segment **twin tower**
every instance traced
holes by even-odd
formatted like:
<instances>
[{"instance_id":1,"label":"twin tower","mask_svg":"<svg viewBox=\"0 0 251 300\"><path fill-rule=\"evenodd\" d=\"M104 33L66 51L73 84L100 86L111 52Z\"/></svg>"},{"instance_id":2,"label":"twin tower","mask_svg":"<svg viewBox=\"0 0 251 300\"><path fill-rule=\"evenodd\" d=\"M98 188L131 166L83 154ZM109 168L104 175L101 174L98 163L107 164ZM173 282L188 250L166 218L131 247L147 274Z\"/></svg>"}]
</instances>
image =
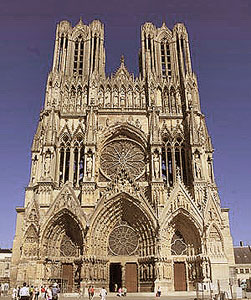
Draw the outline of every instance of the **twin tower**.
<instances>
[{"instance_id":1,"label":"twin tower","mask_svg":"<svg viewBox=\"0 0 251 300\"><path fill-rule=\"evenodd\" d=\"M67 21L60 22L57 27L52 71L48 75L44 107L40 114L37 130L34 137L31 150L32 158L29 184L26 188L24 207L17 207L17 222L13 250L11 279L13 284L20 284L24 281L37 285L59 282L62 291L72 292L89 285L104 286L112 292L117 287L127 286L128 292L154 291L159 285L164 293L171 291L194 291L197 282L208 284L220 279L222 287L227 289L234 265L233 246L229 228L228 209L221 208L213 170L213 149L204 116L201 112L197 81L192 70L187 30L183 24L176 24L171 31L164 23L160 28L146 22L141 29L141 47L139 57L139 77L129 73L122 57L120 65L112 75L105 75L104 25L96 20L87 26L81 21L74 27Z\"/></svg>"}]
</instances>

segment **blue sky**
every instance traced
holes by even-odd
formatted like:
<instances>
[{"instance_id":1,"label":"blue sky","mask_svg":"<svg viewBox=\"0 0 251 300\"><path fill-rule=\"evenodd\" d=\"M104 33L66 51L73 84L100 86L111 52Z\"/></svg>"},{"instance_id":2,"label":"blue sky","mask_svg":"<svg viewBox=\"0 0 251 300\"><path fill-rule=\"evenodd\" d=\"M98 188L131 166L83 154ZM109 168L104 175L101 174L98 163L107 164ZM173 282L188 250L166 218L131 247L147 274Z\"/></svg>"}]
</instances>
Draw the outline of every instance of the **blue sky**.
<instances>
[{"instance_id":1,"label":"blue sky","mask_svg":"<svg viewBox=\"0 0 251 300\"><path fill-rule=\"evenodd\" d=\"M97 0L88 1L82 0L62 1L48 0L40 1L32 0L0 1L0 129L1 139L0 156L1 160L0 185L0 247L11 247L15 229L15 207L23 205L25 188L28 184L30 163L30 148L44 99L44 94L47 75L50 70L52 61L56 23L64 19L76 24L81 16L85 24L95 19L100 19L105 25L106 73L114 71L119 64L121 54L125 55L125 62L130 72L138 73L138 50L140 46L140 26L147 21L152 22L159 27L164 20L171 29L176 22L184 22L189 34L193 68L198 77L201 103L215 150L214 158L215 166L215 174L223 207L230 207L231 231L236 245L241 239L246 243L251 243L251 220L250 216L251 200L250 193L251 169L251 99L250 95L251 79L251 1L245 0L233 1L197 0L137 0L133 1Z\"/></svg>"}]
</instances>

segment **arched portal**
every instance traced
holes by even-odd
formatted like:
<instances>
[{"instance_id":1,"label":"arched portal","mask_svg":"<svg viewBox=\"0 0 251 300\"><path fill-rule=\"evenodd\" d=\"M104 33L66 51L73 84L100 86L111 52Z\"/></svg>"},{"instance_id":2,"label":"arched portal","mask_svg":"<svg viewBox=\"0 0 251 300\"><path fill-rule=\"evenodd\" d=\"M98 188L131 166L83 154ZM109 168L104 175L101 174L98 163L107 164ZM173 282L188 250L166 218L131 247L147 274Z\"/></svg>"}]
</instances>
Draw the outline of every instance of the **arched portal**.
<instances>
[{"instance_id":1,"label":"arched portal","mask_svg":"<svg viewBox=\"0 0 251 300\"><path fill-rule=\"evenodd\" d=\"M79 288L81 277L81 255L83 255L83 230L81 225L74 215L66 209L63 209L50 220L42 236L42 250L41 257L44 262L44 281L51 282L58 282L61 286L63 292L71 292Z\"/></svg>"},{"instance_id":2,"label":"arched portal","mask_svg":"<svg viewBox=\"0 0 251 300\"><path fill-rule=\"evenodd\" d=\"M134 292L139 290L143 291L145 286L150 290L152 290L154 279L154 262L153 258L155 254L156 227L150 211L138 200L125 193L122 193L111 199L100 204L100 209L98 209L96 214L91 221L90 228L87 240L87 246L89 255L98 256L108 259L109 269L109 277L106 279L111 291L114 291L116 287L122 286L126 286L128 290ZM143 271L143 261L144 262L145 274Z\"/></svg>"},{"instance_id":3,"label":"arched portal","mask_svg":"<svg viewBox=\"0 0 251 300\"><path fill-rule=\"evenodd\" d=\"M195 281L201 280L202 276L203 260L200 255L202 253L201 236L200 229L193 218L188 214L181 211L175 216L169 224L171 229L170 234L170 250L173 263L173 280L174 290L179 291L193 290Z\"/></svg>"}]
</instances>

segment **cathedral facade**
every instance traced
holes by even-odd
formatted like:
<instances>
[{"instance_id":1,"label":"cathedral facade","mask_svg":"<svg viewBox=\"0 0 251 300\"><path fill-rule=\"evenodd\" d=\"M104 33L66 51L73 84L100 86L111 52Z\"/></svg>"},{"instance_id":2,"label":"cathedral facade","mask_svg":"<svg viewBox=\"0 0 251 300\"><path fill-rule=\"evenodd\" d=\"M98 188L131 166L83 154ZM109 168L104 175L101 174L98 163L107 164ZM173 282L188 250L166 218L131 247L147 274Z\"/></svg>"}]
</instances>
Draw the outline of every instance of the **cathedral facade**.
<instances>
[{"instance_id":1,"label":"cathedral facade","mask_svg":"<svg viewBox=\"0 0 251 300\"><path fill-rule=\"evenodd\" d=\"M164 23L159 29L151 23L145 23L141 28L141 47L139 57L139 76L128 73L123 56L117 71L107 77L105 70L104 25L96 20L87 25L81 21L74 27L67 21L60 22L57 27L52 71L48 75L44 106L41 112L31 151L32 156L30 180L26 189L24 206L17 208L16 232L13 247L11 278L12 284L20 284L24 281L36 285L59 282L63 291L72 292L83 286L93 284L97 287L104 286L112 292L116 286L126 286L129 292L154 291L159 285L163 291L194 291L196 282L214 282L218 279L228 280L234 263L233 246L229 226L228 210L221 207L213 170L213 148L201 110L197 81L192 69L188 36L185 25L178 23L170 31Z\"/></svg>"}]
</instances>

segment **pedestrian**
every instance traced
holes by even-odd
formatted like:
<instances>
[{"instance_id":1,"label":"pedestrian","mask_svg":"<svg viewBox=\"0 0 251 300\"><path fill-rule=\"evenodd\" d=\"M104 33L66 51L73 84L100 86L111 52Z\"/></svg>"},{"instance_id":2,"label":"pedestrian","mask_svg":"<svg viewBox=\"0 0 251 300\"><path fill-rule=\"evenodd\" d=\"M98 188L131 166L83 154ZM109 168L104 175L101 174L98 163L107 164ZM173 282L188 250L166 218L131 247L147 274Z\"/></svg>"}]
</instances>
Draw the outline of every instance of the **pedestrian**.
<instances>
[{"instance_id":1,"label":"pedestrian","mask_svg":"<svg viewBox=\"0 0 251 300\"><path fill-rule=\"evenodd\" d=\"M52 286L50 285L46 290L46 300L52 300Z\"/></svg>"},{"instance_id":2,"label":"pedestrian","mask_svg":"<svg viewBox=\"0 0 251 300\"><path fill-rule=\"evenodd\" d=\"M89 286L88 289L88 299L90 300L91 298L91 286Z\"/></svg>"},{"instance_id":3,"label":"pedestrian","mask_svg":"<svg viewBox=\"0 0 251 300\"><path fill-rule=\"evenodd\" d=\"M41 295L42 299L45 299L45 293L46 291L44 286L42 286L41 289Z\"/></svg>"},{"instance_id":4,"label":"pedestrian","mask_svg":"<svg viewBox=\"0 0 251 300\"><path fill-rule=\"evenodd\" d=\"M122 295L122 289L123 288L119 287L117 296L121 297Z\"/></svg>"},{"instance_id":5,"label":"pedestrian","mask_svg":"<svg viewBox=\"0 0 251 300\"><path fill-rule=\"evenodd\" d=\"M103 286L100 292L100 294L101 300L105 300L107 295L107 292L105 288Z\"/></svg>"},{"instance_id":6,"label":"pedestrian","mask_svg":"<svg viewBox=\"0 0 251 300\"><path fill-rule=\"evenodd\" d=\"M12 298L13 300L17 300L18 295L18 291L16 287L14 287L12 291Z\"/></svg>"},{"instance_id":7,"label":"pedestrian","mask_svg":"<svg viewBox=\"0 0 251 300\"><path fill-rule=\"evenodd\" d=\"M40 288L36 287L34 289L34 300L38 300L39 293L39 289Z\"/></svg>"},{"instance_id":8,"label":"pedestrian","mask_svg":"<svg viewBox=\"0 0 251 300\"><path fill-rule=\"evenodd\" d=\"M17 298L20 299L20 286L18 286L17 289Z\"/></svg>"},{"instance_id":9,"label":"pedestrian","mask_svg":"<svg viewBox=\"0 0 251 300\"><path fill-rule=\"evenodd\" d=\"M118 286L117 283L115 283L114 288L115 294L118 290Z\"/></svg>"},{"instance_id":10,"label":"pedestrian","mask_svg":"<svg viewBox=\"0 0 251 300\"><path fill-rule=\"evenodd\" d=\"M127 288L125 287L123 287L122 291L122 295L125 296L127 295Z\"/></svg>"},{"instance_id":11,"label":"pedestrian","mask_svg":"<svg viewBox=\"0 0 251 300\"><path fill-rule=\"evenodd\" d=\"M160 297L161 295L161 290L160 285L157 290L156 297Z\"/></svg>"},{"instance_id":12,"label":"pedestrian","mask_svg":"<svg viewBox=\"0 0 251 300\"><path fill-rule=\"evenodd\" d=\"M31 287L29 289L30 296L30 300L34 300L34 288L32 284Z\"/></svg>"},{"instance_id":13,"label":"pedestrian","mask_svg":"<svg viewBox=\"0 0 251 300\"><path fill-rule=\"evenodd\" d=\"M91 289L91 299L93 299L95 294L94 286L92 286Z\"/></svg>"},{"instance_id":14,"label":"pedestrian","mask_svg":"<svg viewBox=\"0 0 251 300\"><path fill-rule=\"evenodd\" d=\"M26 281L25 283L24 281L23 286L20 290L20 296L21 300L28 300L30 296L29 289L26 284Z\"/></svg>"},{"instance_id":15,"label":"pedestrian","mask_svg":"<svg viewBox=\"0 0 251 300\"><path fill-rule=\"evenodd\" d=\"M58 287L57 283L54 283L52 289L52 299L54 300L58 300L58 294L60 293L60 289Z\"/></svg>"}]
</instances>

